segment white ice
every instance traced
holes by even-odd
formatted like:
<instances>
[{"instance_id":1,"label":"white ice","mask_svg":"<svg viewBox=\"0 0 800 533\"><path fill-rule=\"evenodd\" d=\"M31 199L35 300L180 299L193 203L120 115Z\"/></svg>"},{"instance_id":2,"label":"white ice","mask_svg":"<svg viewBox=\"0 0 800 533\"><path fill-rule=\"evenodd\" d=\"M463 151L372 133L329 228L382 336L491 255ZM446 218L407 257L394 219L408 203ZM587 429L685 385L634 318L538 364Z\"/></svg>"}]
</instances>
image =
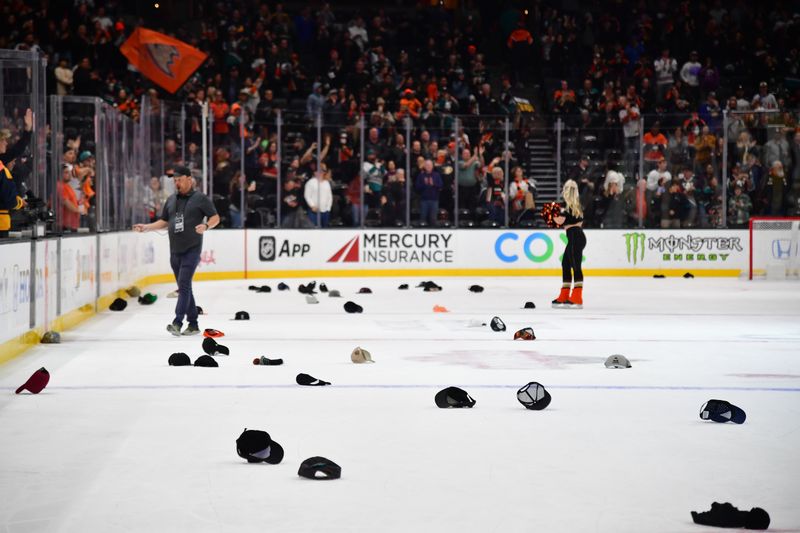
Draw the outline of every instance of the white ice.
<instances>
[{"instance_id":1,"label":"white ice","mask_svg":"<svg viewBox=\"0 0 800 533\"><path fill-rule=\"evenodd\" d=\"M201 355L201 337L174 338L164 330L176 300L165 298L172 285L150 287L160 298L149 308L132 301L123 313L104 312L63 335L63 344L37 347L0 368L0 532L247 532L251 531L424 532L664 532L719 531L692 524L690 510L706 511L714 501L767 509L772 519L771 530L800 531L800 286L795 282L749 282L732 279L588 278L583 311L550 309L560 281L552 278L438 278L445 291L427 294L414 287L420 279L318 279L344 295L338 300L319 293L320 304L308 305L292 279L290 292L276 292L277 279L195 283L196 302L207 311L200 326L224 330L231 357L218 357L220 368L168 367L171 352ZM245 427L265 430L286 449L280 465L248 464L235 454L235 439ZM719 424L699 420L700 405L710 398L726 399L747 411L745 425ZM313 481L297 477L299 462L315 454L328 457L343 467L340 481ZM472 410L439 410L432 401L437 390L451 384L465 388L478 402ZM527 411L516 400L515 390L531 380L546 385L553 402L545 411ZM51 371L50 385L39 395L12 393L41 365ZM466 327L471 318L488 322L495 314L506 321L508 332ZM334 383L329 388L300 387L293 380L300 371ZM625 370L606 370L602 361L614 352L626 355L634 366ZM358 345L371 351L375 365L352 365L349 352ZM513 341L512 332L524 326L533 326L537 341ZM253 357L283 357L283 367L253 366ZM347 315L341 307L348 298L364 306L363 315ZM267 283L274 289L268 294L248 292L247 285ZM230 320L238 309L250 312L250 322ZM466 291L473 282L486 287L481 295ZM372 295L354 294L362 286L372 287ZM450 313L432 313L436 304L448 307ZM535 301L536 310L521 309L526 300Z\"/></svg>"}]
</instances>

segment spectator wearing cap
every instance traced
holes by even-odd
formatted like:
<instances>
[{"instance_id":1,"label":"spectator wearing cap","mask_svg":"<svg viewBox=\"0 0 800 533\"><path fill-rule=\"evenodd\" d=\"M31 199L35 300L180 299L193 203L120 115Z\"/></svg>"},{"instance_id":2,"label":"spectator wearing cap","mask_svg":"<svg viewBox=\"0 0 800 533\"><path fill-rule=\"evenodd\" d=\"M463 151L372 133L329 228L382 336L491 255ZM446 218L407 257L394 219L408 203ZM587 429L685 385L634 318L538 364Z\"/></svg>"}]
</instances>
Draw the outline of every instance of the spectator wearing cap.
<instances>
[{"instance_id":1,"label":"spectator wearing cap","mask_svg":"<svg viewBox=\"0 0 800 533\"><path fill-rule=\"evenodd\" d=\"M27 109L24 116L24 128L19 140L9 148L9 142L11 138L11 131L6 129L0 130L0 236L11 228L10 211L22 209L27 203L20 197L9 166L24 152L31 140L33 121L33 115L31 110Z\"/></svg>"},{"instance_id":2,"label":"spectator wearing cap","mask_svg":"<svg viewBox=\"0 0 800 533\"><path fill-rule=\"evenodd\" d=\"M744 87L742 85L738 85L735 92L736 104L736 110L741 112L742 111L749 111L751 108L751 101L745 97Z\"/></svg>"},{"instance_id":3,"label":"spectator wearing cap","mask_svg":"<svg viewBox=\"0 0 800 533\"><path fill-rule=\"evenodd\" d=\"M198 314L192 290L192 278L200 260L203 242L203 234L219 224L220 218L211 200L201 192L194 190L194 180L189 169L185 167L175 167L174 174L176 193L168 198L159 219L149 224L134 224L133 231L140 232L168 229L170 248L170 263L178 285L179 296L176 304L174 321L166 327L172 335L193 335L199 333ZM188 320L188 327L181 333L184 317Z\"/></svg>"},{"instance_id":4,"label":"spectator wearing cap","mask_svg":"<svg viewBox=\"0 0 800 533\"><path fill-rule=\"evenodd\" d=\"M734 182L733 195L729 200L729 223L732 228L746 228L749 222L750 216L753 206L751 199L744 191L744 183L738 180Z\"/></svg>"},{"instance_id":5,"label":"spectator wearing cap","mask_svg":"<svg viewBox=\"0 0 800 533\"><path fill-rule=\"evenodd\" d=\"M443 181L441 175L437 172L433 170L433 162L429 159L425 159L422 170L417 176L415 180L415 189L420 195L420 209L421 221L427 222L429 226L435 226L439 207L439 196L440 192L443 187Z\"/></svg>"},{"instance_id":6,"label":"spectator wearing cap","mask_svg":"<svg viewBox=\"0 0 800 533\"><path fill-rule=\"evenodd\" d=\"M751 102L751 107L754 109L764 109L762 110L778 109L778 104L774 95L769 90L768 85L765 81L759 82L759 91L753 98Z\"/></svg>"}]
</instances>

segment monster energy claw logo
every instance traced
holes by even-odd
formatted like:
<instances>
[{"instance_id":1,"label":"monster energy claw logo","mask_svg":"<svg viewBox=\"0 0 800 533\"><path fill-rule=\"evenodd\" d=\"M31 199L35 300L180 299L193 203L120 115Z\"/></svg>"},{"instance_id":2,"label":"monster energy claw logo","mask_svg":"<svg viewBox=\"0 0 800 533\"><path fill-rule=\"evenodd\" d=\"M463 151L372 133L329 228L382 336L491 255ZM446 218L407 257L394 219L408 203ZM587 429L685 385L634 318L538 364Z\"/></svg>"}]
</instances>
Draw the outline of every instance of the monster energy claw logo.
<instances>
[{"instance_id":1,"label":"monster energy claw logo","mask_svg":"<svg viewBox=\"0 0 800 533\"><path fill-rule=\"evenodd\" d=\"M627 261L636 265L638 261L643 260L645 248L645 233L627 233L624 234L626 246L626 251Z\"/></svg>"}]
</instances>

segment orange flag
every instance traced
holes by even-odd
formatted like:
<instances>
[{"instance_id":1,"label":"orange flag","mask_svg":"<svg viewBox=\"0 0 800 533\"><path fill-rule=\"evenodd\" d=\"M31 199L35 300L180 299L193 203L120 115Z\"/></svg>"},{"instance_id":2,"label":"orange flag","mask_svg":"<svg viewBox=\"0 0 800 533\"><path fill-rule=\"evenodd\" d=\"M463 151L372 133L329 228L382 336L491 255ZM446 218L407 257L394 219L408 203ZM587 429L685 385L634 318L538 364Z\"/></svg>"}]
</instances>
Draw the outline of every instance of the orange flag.
<instances>
[{"instance_id":1,"label":"orange flag","mask_svg":"<svg viewBox=\"0 0 800 533\"><path fill-rule=\"evenodd\" d=\"M207 57L205 53L181 41L158 32L138 27L120 48L121 53L146 77L171 93L175 93L196 70L200 67Z\"/></svg>"}]
</instances>

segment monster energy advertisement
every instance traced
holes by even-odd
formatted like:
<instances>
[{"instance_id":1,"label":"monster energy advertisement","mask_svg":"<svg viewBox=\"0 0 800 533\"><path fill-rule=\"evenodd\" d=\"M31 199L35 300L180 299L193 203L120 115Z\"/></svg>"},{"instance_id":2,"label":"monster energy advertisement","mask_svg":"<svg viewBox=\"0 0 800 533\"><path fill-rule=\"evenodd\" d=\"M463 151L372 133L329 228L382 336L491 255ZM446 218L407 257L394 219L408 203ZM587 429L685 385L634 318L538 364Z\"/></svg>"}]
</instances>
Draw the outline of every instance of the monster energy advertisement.
<instances>
[{"instance_id":1,"label":"monster energy advertisement","mask_svg":"<svg viewBox=\"0 0 800 533\"><path fill-rule=\"evenodd\" d=\"M647 238L645 232L631 232L623 234L625 241L627 262L635 265L645 260L645 254L657 254L657 258L662 261L723 262L727 261L733 251L743 251L740 237L693 237L692 235L682 236L669 235L664 237L653 237Z\"/></svg>"}]
</instances>

